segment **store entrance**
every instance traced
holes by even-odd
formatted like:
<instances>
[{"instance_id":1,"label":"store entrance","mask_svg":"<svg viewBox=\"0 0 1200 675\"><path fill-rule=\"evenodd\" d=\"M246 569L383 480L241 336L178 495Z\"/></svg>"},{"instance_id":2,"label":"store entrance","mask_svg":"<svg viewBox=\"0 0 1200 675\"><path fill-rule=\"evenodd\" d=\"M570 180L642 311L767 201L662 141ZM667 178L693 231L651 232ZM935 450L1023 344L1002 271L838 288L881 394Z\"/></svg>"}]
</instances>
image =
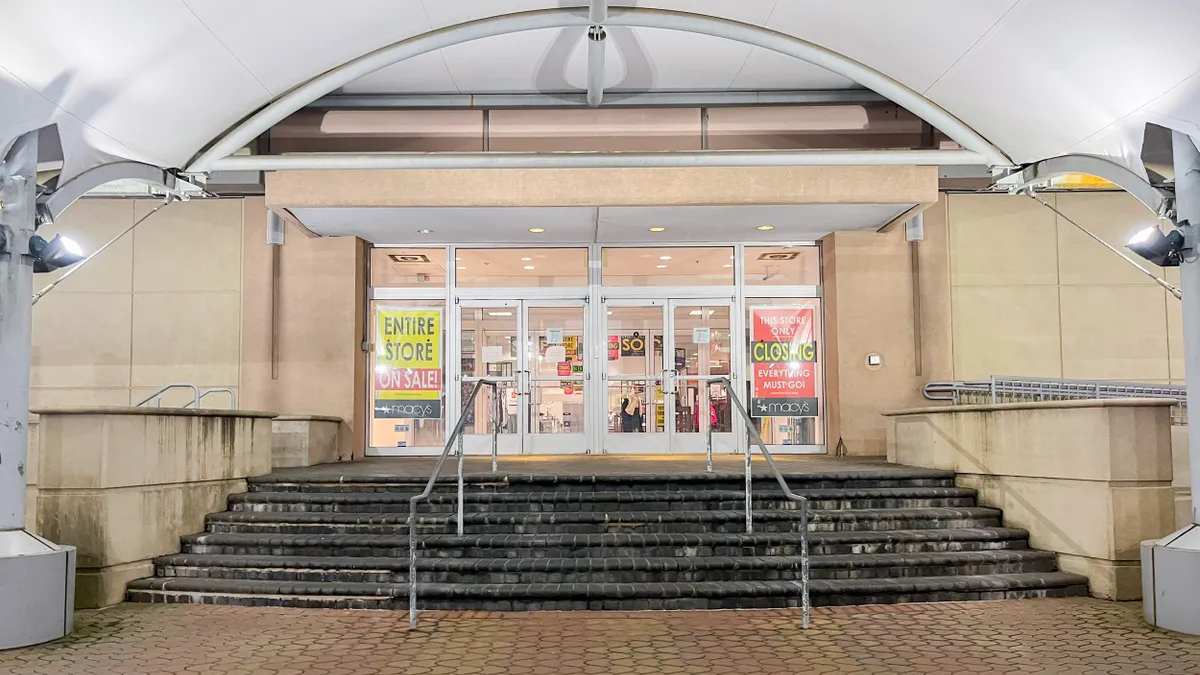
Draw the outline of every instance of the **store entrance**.
<instances>
[{"instance_id":1,"label":"store entrance","mask_svg":"<svg viewBox=\"0 0 1200 675\"><path fill-rule=\"evenodd\" d=\"M706 453L708 434L711 427L715 453L736 450L725 378L732 379L732 301L727 299L607 300L604 307L607 345L603 382L607 421L602 445L606 453L659 454Z\"/></svg>"},{"instance_id":2,"label":"store entrance","mask_svg":"<svg viewBox=\"0 0 1200 675\"><path fill-rule=\"evenodd\" d=\"M587 444L585 383L590 376L583 350L587 340L585 301L581 300L462 300L456 309L461 345L455 380L456 399L464 409L476 383L484 379L498 383L496 390L484 387L469 408L461 411L467 418L463 446L467 454L491 453L492 422L498 411L500 426L498 449L499 454L552 454L585 452Z\"/></svg>"}]
</instances>

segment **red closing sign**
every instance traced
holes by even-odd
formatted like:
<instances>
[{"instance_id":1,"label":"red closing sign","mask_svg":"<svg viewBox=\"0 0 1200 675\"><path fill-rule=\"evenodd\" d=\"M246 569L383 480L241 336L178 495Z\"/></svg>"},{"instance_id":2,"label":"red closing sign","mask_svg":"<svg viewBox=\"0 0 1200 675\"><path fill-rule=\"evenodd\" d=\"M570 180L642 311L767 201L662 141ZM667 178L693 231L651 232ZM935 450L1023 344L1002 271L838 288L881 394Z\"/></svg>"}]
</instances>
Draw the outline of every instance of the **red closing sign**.
<instances>
[{"instance_id":1,"label":"red closing sign","mask_svg":"<svg viewBox=\"0 0 1200 675\"><path fill-rule=\"evenodd\" d=\"M814 323L815 308L811 306L779 307L751 307L752 337L751 349L752 375L752 394L750 412L754 417L814 417L818 415L818 397L816 388L817 348Z\"/></svg>"}]
</instances>

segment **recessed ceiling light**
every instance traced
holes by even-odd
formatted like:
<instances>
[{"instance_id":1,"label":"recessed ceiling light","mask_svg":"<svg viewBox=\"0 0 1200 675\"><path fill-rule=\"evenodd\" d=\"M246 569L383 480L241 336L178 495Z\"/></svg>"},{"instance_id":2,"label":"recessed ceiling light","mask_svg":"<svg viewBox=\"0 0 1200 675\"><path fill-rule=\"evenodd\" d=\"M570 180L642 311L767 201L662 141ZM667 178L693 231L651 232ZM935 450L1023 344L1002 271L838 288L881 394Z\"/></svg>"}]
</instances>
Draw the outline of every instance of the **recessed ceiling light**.
<instances>
[{"instance_id":1,"label":"recessed ceiling light","mask_svg":"<svg viewBox=\"0 0 1200 675\"><path fill-rule=\"evenodd\" d=\"M765 225L761 225L756 228L757 229L761 231L766 231L773 230L775 226Z\"/></svg>"},{"instance_id":2,"label":"recessed ceiling light","mask_svg":"<svg viewBox=\"0 0 1200 675\"><path fill-rule=\"evenodd\" d=\"M514 314L510 311L487 311L488 316L499 317L508 317Z\"/></svg>"},{"instance_id":3,"label":"recessed ceiling light","mask_svg":"<svg viewBox=\"0 0 1200 675\"><path fill-rule=\"evenodd\" d=\"M463 259L460 257L456 257L455 259L456 261L460 261Z\"/></svg>"},{"instance_id":4,"label":"recessed ceiling light","mask_svg":"<svg viewBox=\"0 0 1200 675\"><path fill-rule=\"evenodd\" d=\"M671 256L667 255L664 255L659 257L659 259L664 261L671 260Z\"/></svg>"},{"instance_id":5,"label":"recessed ceiling light","mask_svg":"<svg viewBox=\"0 0 1200 675\"><path fill-rule=\"evenodd\" d=\"M734 255L730 255L729 258L730 260L734 260L735 258L735 256Z\"/></svg>"},{"instance_id":6,"label":"recessed ceiling light","mask_svg":"<svg viewBox=\"0 0 1200 675\"><path fill-rule=\"evenodd\" d=\"M465 270L468 268L465 266L458 266L457 269L460 270Z\"/></svg>"},{"instance_id":7,"label":"recessed ceiling light","mask_svg":"<svg viewBox=\"0 0 1200 675\"><path fill-rule=\"evenodd\" d=\"M525 271L526 270L534 270L535 268L535 266L531 265L528 265L524 266Z\"/></svg>"},{"instance_id":8,"label":"recessed ceiling light","mask_svg":"<svg viewBox=\"0 0 1200 675\"><path fill-rule=\"evenodd\" d=\"M419 234L431 234L433 230L427 229L420 229L416 232Z\"/></svg>"},{"instance_id":9,"label":"recessed ceiling light","mask_svg":"<svg viewBox=\"0 0 1200 675\"><path fill-rule=\"evenodd\" d=\"M648 229L650 230L648 231L655 232L662 232L666 231L666 227L652 227Z\"/></svg>"},{"instance_id":10,"label":"recessed ceiling light","mask_svg":"<svg viewBox=\"0 0 1200 675\"><path fill-rule=\"evenodd\" d=\"M730 268L734 265L727 263L722 265L723 268Z\"/></svg>"},{"instance_id":11,"label":"recessed ceiling light","mask_svg":"<svg viewBox=\"0 0 1200 675\"><path fill-rule=\"evenodd\" d=\"M607 311L607 315L611 316L614 313L611 311Z\"/></svg>"},{"instance_id":12,"label":"recessed ceiling light","mask_svg":"<svg viewBox=\"0 0 1200 675\"><path fill-rule=\"evenodd\" d=\"M532 258L528 257L522 257L520 260L524 262L527 262L532 261Z\"/></svg>"},{"instance_id":13,"label":"recessed ceiling light","mask_svg":"<svg viewBox=\"0 0 1200 675\"><path fill-rule=\"evenodd\" d=\"M662 264L655 266L660 269L663 269L667 267L667 265L663 265Z\"/></svg>"},{"instance_id":14,"label":"recessed ceiling light","mask_svg":"<svg viewBox=\"0 0 1200 675\"><path fill-rule=\"evenodd\" d=\"M544 233L546 229L542 228L529 228L528 232L535 233Z\"/></svg>"}]
</instances>

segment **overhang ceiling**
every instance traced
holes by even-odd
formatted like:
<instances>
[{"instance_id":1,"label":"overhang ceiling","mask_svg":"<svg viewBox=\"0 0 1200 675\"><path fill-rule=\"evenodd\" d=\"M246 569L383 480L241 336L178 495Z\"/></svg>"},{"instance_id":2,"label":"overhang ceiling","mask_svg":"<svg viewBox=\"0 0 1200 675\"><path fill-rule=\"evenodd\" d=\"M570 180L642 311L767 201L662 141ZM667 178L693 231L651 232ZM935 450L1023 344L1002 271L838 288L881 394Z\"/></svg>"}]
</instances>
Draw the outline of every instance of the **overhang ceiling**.
<instances>
[{"instance_id":1,"label":"overhang ceiling","mask_svg":"<svg viewBox=\"0 0 1200 675\"><path fill-rule=\"evenodd\" d=\"M64 147L66 176L119 157L165 167L180 167L241 119L293 87L371 50L446 26L483 17L560 5L548 0L349 0L336 4L315 0L8 0L3 7L4 40L0 40L0 150L21 133L57 122ZM1195 39L1200 3L1193 0L988 0L854 0L642 0L637 6L680 10L736 20L805 39L856 60L895 79L955 115L1020 163L1068 153L1104 154L1138 171L1143 124L1152 122L1200 137L1200 43ZM657 91L830 88L853 84L817 67L766 50L723 39L657 29L613 28L608 45L608 85L615 90ZM354 92L556 92L582 89L586 60L583 27L493 37L433 52L387 68L345 87Z\"/></svg>"},{"instance_id":2,"label":"overhang ceiling","mask_svg":"<svg viewBox=\"0 0 1200 675\"><path fill-rule=\"evenodd\" d=\"M344 207L291 209L291 213L306 227L317 234L328 236L355 236L378 245L440 244L444 243L517 245L524 244L649 243L760 242L764 243L812 241L838 230L876 230L911 208L913 204L804 204L788 205L647 207L433 208ZM650 227L665 227L665 232L651 232Z\"/></svg>"}]
</instances>

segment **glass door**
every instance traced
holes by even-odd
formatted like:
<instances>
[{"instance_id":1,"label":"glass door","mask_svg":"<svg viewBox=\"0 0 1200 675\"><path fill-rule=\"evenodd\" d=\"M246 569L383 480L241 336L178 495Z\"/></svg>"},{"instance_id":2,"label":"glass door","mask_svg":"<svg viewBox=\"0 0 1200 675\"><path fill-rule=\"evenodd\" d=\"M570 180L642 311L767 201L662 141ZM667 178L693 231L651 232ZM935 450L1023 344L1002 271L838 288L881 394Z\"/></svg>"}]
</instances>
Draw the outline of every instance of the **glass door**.
<instances>
[{"instance_id":1,"label":"glass door","mask_svg":"<svg viewBox=\"0 0 1200 675\"><path fill-rule=\"evenodd\" d=\"M472 407L461 411L467 417L463 441L467 454L490 454L492 424L498 412L500 424L498 451L502 454L586 453L588 449L585 416L585 382L589 375L583 358L585 341L584 302L578 301L493 300L462 300L458 308L461 344L458 382L460 409L465 405L476 382L484 379L497 382L498 407L489 388L482 389Z\"/></svg>"},{"instance_id":2,"label":"glass door","mask_svg":"<svg viewBox=\"0 0 1200 675\"><path fill-rule=\"evenodd\" d=\"M661 454L669 451L666 400L663 383L669 374L664 363L664 341L666 321L666 302L661 300L608 300L604 308L606 344L602 380L605 408L603 449L606 454Z\"/></svg>"},{"instance_id":3,"label":"glass door","mask_svg":"<svg viewBox=\"0 0 1200 675\"><path fill-rule=\"evenodd\" d=\"M732 429L727 387L716 379L731 376L731 300L633 300L608 300L604 309L607 341L607 362L603 379L607 413L603 447L606 453L668 454L705 453L709 428L713 428L714 452L733 453L737 446Z\"/></svg>"},{"instance_id":4,"label":"glass door","mask_svg":"<svg viewBox=\"0 0 1200 675\"><path fill-rule=\"evenodd\" d=\"M523 451L521 413L523 409L519 384L524 350L520 348L522 303L518 300L463 301L458 307L460 344L459 376L457 380L460 409L465 406L473 388L479 380L487 379L499 383L495 393L489 386L481 389L471 409L461 411L468 417L464 432L464 449L467 454L491 454L492 421L499 415L500 428L497 451L501 454L519 454ZM453 415L449 420L452 426L458 418ZM499 397L498 407L493 397Z\"/></svg>"},{"instance_id":5,"label":"glass door","mask_svg":"<svg viewBox=\"0 0 1200 675\"><path fill-rule=\"evenodd\" d=\"M583 354L586 341L585 320L585 305L583 301L524 301L523 321L526 356L524 360L521 386L526 408L525 419L524 454L583 454L589 452L585 415L585 382L591 377Z\"/></svg>"},{"instance_id":6,"label":"glass door","mask_svg":"<svg viewBox=\"0 0 1200 675\"><path fill-rule=\"evenodd\" d=\"M708 432L712 429L714 453L732 453L738 448L733 432L728 386L720 378L733 378L731 340L732 302L727 298L723 300L671 300L668 304L666 353L670 354L666 419L671 420L669 452L681 454L706 453Z\"/></svg>"}]
</instances>

